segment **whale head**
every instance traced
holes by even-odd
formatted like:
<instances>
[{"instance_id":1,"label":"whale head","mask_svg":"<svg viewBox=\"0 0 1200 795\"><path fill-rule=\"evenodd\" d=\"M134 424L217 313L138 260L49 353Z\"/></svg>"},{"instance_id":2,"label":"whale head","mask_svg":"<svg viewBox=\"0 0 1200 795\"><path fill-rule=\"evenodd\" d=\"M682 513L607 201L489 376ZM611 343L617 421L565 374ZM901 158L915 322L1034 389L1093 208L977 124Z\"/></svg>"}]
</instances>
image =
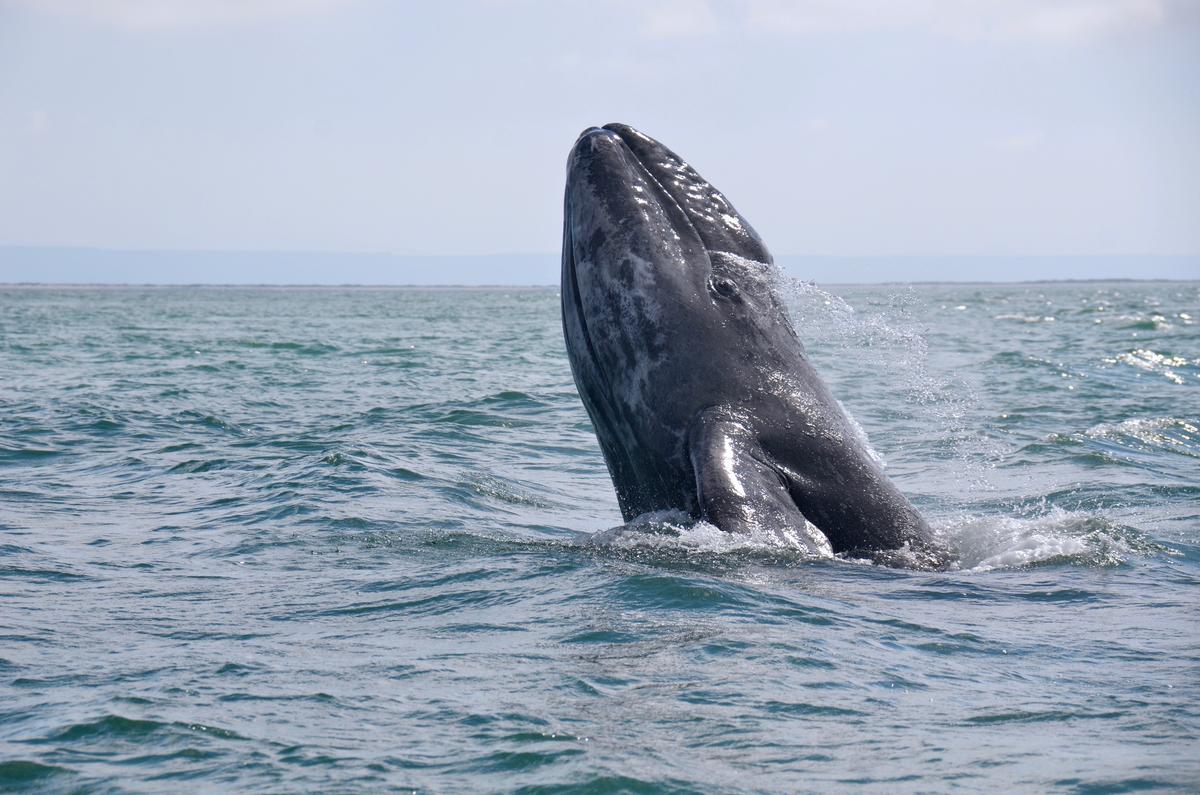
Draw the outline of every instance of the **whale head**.
<instances>
[{"instance_id":1,"label":"whale head","mask_svg":"<svg viewBox=\"0 0 1200 795\"><path fill-rule=\"evenodd\" d=\"M589 313L603 314L604 306L620 313L621 325L629 325L640 339L653 342L663 325L718 326L776 324L783 309L770 287L772 257L755 230L720 191L665 145L625 124L609 124L602 128L589 128L580 135L569 157L565 203L564 276L571 274Z\"/></svg>"},{"instance_id":2,"label":"whale head","mask_svg":"<svg viewBox=\"0 0 1200 795\"><path fill-rule=\"evenodd\" d=\"M591 415L611 470L624 455L640 461L640 449L674 450L673 463L684 470L686 419L712 403L744 403L763 371L784 368L800 347L777 294L771 256L755 230L720 191L665 145L625 124L585 129L571 150L567 168L562 274L564 330L580 394ZM640 472L626 481L644 484L662 476L657 472Z\"/></svg>"},{"instance_id":3,"label":"whale head","mask_svg":"<svg viewBox=\"0 0 1200 795\"><path fill-rule=\"evenodd\" d=\"M674 382L704 378L708 395L727 379L731 388L745 385L744 372L728 380L730 358L767 363L776 351L792 357L799 343L774 288L775 274L770 253L751 225L719 190L665 145L625 124L586 129L577 140L568 159L563 252L564 318L569 344L575 336L615 391L634 401L650 379L656 395L674 393Z\"/></svg>"}]
</instances>

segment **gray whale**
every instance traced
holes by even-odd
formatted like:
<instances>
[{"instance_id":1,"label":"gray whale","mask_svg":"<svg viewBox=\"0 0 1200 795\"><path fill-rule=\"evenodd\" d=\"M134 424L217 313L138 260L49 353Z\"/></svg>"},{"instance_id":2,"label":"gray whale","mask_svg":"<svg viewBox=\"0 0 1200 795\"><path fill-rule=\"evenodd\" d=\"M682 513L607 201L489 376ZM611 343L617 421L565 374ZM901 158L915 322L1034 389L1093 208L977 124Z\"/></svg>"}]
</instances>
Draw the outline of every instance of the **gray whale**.
<instances>
[{"instance_id":1,"label":"gray whale","mask_svg":"<svg viewBox=\"0 0 1200 795\"><path fill-rule=\"evenodd\" d=\"M888 550L915 552L918 564L940 565L943 558L924 519L886 476L810 362L772 285L772 258L759 236L719 190L664 145L627 125L611 124L583 131L569 155L565 195L562 270L562 317L567 350L580 397L590 415L626 521L650 512L677 510L733 533L764 532L801 546L817 558L841 553L866 554L889 563Z\"/></svg>"}]
</instances>

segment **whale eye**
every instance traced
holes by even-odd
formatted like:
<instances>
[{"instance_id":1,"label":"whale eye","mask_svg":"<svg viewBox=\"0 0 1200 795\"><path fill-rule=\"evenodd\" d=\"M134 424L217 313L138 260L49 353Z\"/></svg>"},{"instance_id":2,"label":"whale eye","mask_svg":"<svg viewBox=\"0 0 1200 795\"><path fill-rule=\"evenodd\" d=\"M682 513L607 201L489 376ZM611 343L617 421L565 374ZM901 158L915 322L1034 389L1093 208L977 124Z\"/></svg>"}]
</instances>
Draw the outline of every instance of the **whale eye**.
<instances>
[{"instance_id":1,"label":"whale eye","mask_svg":"<svg viewBox=\"0 0 1200 795\"><path fill-rule=\"evenodd\" d=\"M723 298L736 298L739 292L737 285L731 280L725 277L715 276L709 280L709 289L716 295Z\"/></svg>"}]
</instances>

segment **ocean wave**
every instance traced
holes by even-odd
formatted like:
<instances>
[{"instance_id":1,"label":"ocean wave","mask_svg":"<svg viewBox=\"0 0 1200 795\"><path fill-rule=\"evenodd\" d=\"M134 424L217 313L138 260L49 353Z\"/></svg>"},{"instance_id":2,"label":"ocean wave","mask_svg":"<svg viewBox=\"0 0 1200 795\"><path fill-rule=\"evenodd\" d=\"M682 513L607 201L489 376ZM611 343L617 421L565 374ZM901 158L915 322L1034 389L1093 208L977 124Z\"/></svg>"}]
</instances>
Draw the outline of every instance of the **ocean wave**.
<instances>
[{"instance_id":1,"label":"ocean wave","mask_svg":"<svg viewBox=\"0 0 1200 795\"><path fill-rule=\"evenodd\" d=\"M1182 385L1195 379L1200 379L1200 358L1192 359L1168 353L1161 353L1148 349L1138 348L1103 360L1108 365L1124 364L1158 375L1175 384Z\"/></svg>"},{"instance_id":2,"label":"ocean wave","mask_svg":"<svg viewBox=\"0 0 1200 795\"><path fill-rule=\"evenodd\" d=\"M471 473L459 481L459 485L464 486L479 495L495 499L508 504L542 508L552 508L554 504L539 496L530 489L524 488L513 479L504 479L488 474Z\"/></svg>"},{"instance_id":3,"label":"ocean wave","mask_svg":"<svg viewBox=\"0 0 1200 795\"><path fill-rule=\"evenodd\" d=\"M1001 320L1016 321L1029 324L1040 323L1048 323L1055 322L1056 318L1052 316L1016 314L999 314L992 317L996 320Z\"/></svg>"},{"instance_id":4,"label":"ocean wave","mask_svg":"<svg viewBox=\"0 0 1200 795\"><path fill-rule=\"evenodd\" d=\"M27 760L19 760L0 761L0 789L32 787L45 785L48 779L73 772L67 768L56 765L49 765Z\"/></svg>"},{"instance_id":5,"label":"ocean wave","mask_svg":"<svg viewBox=\"0 0 1200 795\"><path fill-rule=\"evenodd\" d=\"M1163 331L1172 329L1173 325L1166 316L1157 313L1147 314L1138 313L1114 316L1113 321L1121 323L1119 328L1138 331Z\"/></svg>"},{"instance_id":6,"label":"ocean wave","mask_svg":"<svg viewBox=\"0 0 1200 795\"><path fill-rule=\"evenodd\" d=\"M1109 444L1151 453L1164 452L1177 453L1200 458L1200 419L1192 421L1170 417L1130 419L1115 423L1100 423L1089 428L1083 435L1086 439L1105 442Z\"/></svg>"}]
</instances>

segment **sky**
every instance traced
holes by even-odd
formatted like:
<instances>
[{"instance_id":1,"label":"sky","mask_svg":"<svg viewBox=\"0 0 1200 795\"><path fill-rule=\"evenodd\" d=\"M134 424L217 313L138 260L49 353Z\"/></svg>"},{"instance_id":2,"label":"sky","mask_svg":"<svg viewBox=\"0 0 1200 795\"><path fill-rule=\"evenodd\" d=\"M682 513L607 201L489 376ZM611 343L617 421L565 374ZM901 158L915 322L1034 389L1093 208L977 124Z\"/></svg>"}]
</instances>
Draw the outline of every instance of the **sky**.
<instances>
[{"instance_id":1,"label":"sky","mask_svg":"<svg viewBox=\"0 0 1200 795\"><path fill-rule=\"evenodd\" d=\"M1200 1L1166 0L447 0L421 3L351 0L0 0L0 246L222 251L353 252L455 256L552 254L559 248L565 156L582 128L616 120L632 124L677 150L728 196L779 257L989 258L962 278L987 278L998 257L1040 256L1050 278L1057 258L1167 255L1200 256ZM118 257L96 263L98 282L120 277ZM17 265L7 275L0 255L0 281L18 280Z\"/></svg>"}]
</instances>

